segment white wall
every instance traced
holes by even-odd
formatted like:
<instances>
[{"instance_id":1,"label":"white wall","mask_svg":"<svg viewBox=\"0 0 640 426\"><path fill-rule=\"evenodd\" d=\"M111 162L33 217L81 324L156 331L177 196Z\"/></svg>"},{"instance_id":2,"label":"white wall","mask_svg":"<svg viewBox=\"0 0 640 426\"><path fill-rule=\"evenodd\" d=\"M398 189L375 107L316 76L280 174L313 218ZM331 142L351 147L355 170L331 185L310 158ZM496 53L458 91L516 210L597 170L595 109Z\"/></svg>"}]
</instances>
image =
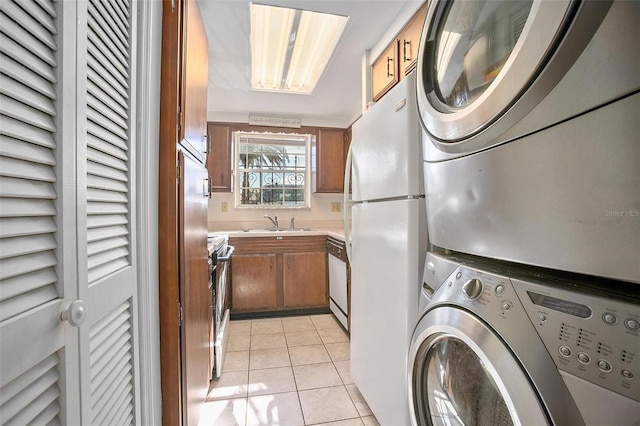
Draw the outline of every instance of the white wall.
<instances>
[{"instance_id":1,"label":"white wall","mask_svg":"<svg viewBox=\"0 0 640 426\"><path fill-rule=\"evenodd\" d=\"M258 229L271 227L271 223L262 215L278 216L279 226L288 229L291 217L295 217L295 225L298 229L302 227L328 229L335 228L342 228L343 220L342 203L344 194L311 194L311 209L256 208L243 208L235 209L234 204L234 193L214 193L209 201L209 231L222 231L246 229ZM332 212L331 203L339 203L339 212ZM227 212L221 212L223 202L227 202Z\"/></svg>"},{"instance_id":2,"label":"white wall","mask_svg":"<svg viewBox=\"0 0 640 426\"><path fill-rule=\"evenodd\" d=\"M351 122L343 118L333 117L292 116L277 114L272 114L275 116L287 118L297 118L301 120L301 126L323 127L346 128L350 126ZM218 122L239 123L248 123L249 113L213 111L208 111L207 116L208 121ZM261 113L260 115L270 115Z\"/></svg>"}]
</instances>

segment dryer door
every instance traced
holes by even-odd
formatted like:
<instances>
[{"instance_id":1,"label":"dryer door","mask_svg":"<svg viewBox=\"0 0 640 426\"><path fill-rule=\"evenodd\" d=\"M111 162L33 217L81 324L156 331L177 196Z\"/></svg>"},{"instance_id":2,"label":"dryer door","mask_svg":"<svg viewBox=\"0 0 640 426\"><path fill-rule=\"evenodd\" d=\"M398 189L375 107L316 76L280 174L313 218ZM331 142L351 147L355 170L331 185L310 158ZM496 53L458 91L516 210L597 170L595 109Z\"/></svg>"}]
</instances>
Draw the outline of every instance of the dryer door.
<instances>
[{"instance_id":1,"label":"dryer door","mask_svg":"<svg viewBox=\"0 0 640 426\"><path fill-rule=\"evenodd\" d=\"M492 425L551 424L582 424L581 418L570 418L571 414L550 415L523 368L506 344L482 321L464 310L447 306L442 306L429 311L418 324L409 353L408 384L410 409L413 425ZM565 408L573 404L568 400ZM549 371L547 375L558 373Z\"/></svg>"},{"instance_id":2,"label":"dryer door","mask_svg":"<svg viewBox=\"0 0 640 426\"><path fill-rule=\"evenodd\" d=\"M539 0L506 0L484 1L439 0L431 3L422 33L418 62L418 104L423 125L438 148L449 153L468 153L496 143L496 138L519 120L550 92L588 43L610 6L610 2L580 2L572 0L543 1ZM567 42L566 37L568 33L573 37Z\"/></svg>"}]
</instances>

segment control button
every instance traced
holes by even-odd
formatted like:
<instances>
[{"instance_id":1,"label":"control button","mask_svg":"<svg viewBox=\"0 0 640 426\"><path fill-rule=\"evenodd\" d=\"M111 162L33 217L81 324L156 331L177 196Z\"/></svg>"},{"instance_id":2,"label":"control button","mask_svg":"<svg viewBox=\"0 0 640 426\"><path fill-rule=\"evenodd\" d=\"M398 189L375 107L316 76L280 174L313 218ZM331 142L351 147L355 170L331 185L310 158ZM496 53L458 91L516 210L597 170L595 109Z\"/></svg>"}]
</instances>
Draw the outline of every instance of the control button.
<instances>
[{"instance_id":1,"label":"control button","mask_svg":"<svg viewBox=\"0 0 640 426\"><path fill-rule=\"evenodd\" d=\"M456 275L456 279L460 279L462 275L461 271L460 273L459 271Z\"/></svg>"},{"instance_id":2,"label":"control button","mask_svg":"<svg viewBox=\"0 0 640 426\"><path fill-rule=\"evenodd\" d=\"M540 314L538 318L539 318L540 322L545 322L547 321L547 317L545 315L541 314Z\"/></svg>"},{"instance_id":3,"label":"control button","mask_svg":"<svg viewBox=\"0 0 640 426\"><path fill-rule=\"evenodd\" d=\"M600 370L604 372L610 372L612 368L611 364L608 361L601 359L597 361L597 365Z\"/></svg>"},{"instance_id":4,"label":"control button","mask_svg":"<svg viewBox=\"0 0 640 426\"><path fill-rule=\"evenodd\" d=\"M590 359L589 355L583 352L581 352L577 354L577 358L580 363L584 364L588 364L590 363Z\"/></svg>"},{"instance_id":5,"label":"control button","mask_svg":"<svg viewBox=\"0 0 640 426\"><path fill-rule=\"evenodd\" d=\"M510 301L503 301L501 305L501 309L505 312L509 311L513 305L512 304Z\"/></svg>"},{"instance_id":6,"label":"control button","mask_svg":"<svg viewBox=\"0 0 640 426\"><path fill-rule=\"evenodd\" d=\"M618 319L615 314L609 313L610 312L605 312L602 316L603 321L607 324L609 325L613 325L617 323L618 321Z\"/></svg>"},{"instance_id":7,"label":"control button","mask_svg":"<svg viewBox=\"0 0 640 426\"><path fill-rule=\"evenodd\" d=\"M496 286L495 290L495 294L498 295L502 295L505 291L505 286L501 284L500 284Z\"/></svg>"},{"instance_id":8,"label":"control button","mask_svg":"<svg viewBox=\"0 0 640 426\"><path fill-rule=\"evenodd\" d=\"M640 321L637 320L632 318L627 318L624 323L626 328L630 330L631 331L636 331L640 330Z\"/></svg>"},{"instance_id":9,"label":"control button","mask_svg":"<svg viewBox=\"0 0 640 426\"><path fill-rule=\"evenodd\" d=\"M476 278L475 278L468 281L462 286L462 290L465 295L468 299L474 300L480 297L482 293L484 287L482 281Z\"/></svg>"},{"instance_id":10,"label":"control button","mask_svg":"<svg viewBox=\"0 0 640 426\"><path fill-rule=\"evenodd\" d=\"M632 371L624 369L621 373L624 378L628 379L632 379L634 378L634 374Z\"/></svg>"},{"instance_id":11,"label":"control button","mask_svg":"<svg viewBox=\"0 0 640 426\"><path fill-rule=\"evenodd\" d=\"M559 349L559 353L564 357L570 357L572 353L571 349L569 347L565 346L561 346Z\"/></svg>"}]
</instances>

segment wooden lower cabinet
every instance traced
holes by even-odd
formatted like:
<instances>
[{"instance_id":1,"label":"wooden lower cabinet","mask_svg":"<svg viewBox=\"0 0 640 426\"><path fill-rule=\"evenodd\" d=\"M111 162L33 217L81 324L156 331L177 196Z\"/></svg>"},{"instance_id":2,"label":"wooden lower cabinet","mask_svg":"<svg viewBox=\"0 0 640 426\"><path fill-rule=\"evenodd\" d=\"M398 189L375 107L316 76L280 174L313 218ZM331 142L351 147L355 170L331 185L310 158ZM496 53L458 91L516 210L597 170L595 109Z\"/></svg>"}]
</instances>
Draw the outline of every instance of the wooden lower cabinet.
<instances>
[{"instance_id":1,"label":"wooden lower cabinet","mask_svg":"<svg viewBox=\"0 0 640 426\"><path fill-rule=\"evenodd\" d=\"M231 237L229 243L236 248L231 260L231 313L263 312L328 307L328 277L326 243L326 236L293 236L289 237Z\"/></svg>"},{"instance_id":2,"label":"wooden lower cabinet","mask_svg":"<svg viewBox=\"0 0 640 426\"><path fill-rule=\"evenodd\" d=\"M232 298L232 309L237 310L269 310L277 308L277 285L276 262L276 255L270 254L262 255L233 255L231 264L233 279L231 288Z\"/></svg>"},{"instance_id":3,"label":"wooden lower cabinet","mask_svg":"<svg viewBox=\"0 0 640 426\"><path fill-rule=\"evenodd\" d=\"M321 307L327 305L327 256L326 252L316 252L312 253L306 253L284 254L283 275L284 297L284 308Z\"/></svg>"}]
</instances>

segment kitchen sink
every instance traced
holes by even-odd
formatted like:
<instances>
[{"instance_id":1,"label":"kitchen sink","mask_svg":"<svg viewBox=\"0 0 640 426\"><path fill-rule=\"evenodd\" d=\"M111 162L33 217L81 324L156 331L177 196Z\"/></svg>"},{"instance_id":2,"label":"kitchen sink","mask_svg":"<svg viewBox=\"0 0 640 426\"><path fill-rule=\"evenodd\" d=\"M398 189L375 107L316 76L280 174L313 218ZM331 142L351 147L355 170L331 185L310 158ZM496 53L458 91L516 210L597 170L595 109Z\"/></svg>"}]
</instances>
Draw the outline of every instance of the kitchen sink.
<instances>
[{"instance_id":1,"label":"kitchen sink","mask_svg":"<svg viewBox=\"0 0 640 426\"><path fill-rule=\"evenodd\" d=\"M246 232L252 233L263 232L299 232L316 231L316 229L308 228L296 228L292 229L288 228L284 229L269 228L265 229L244 229L241 231Z\"/></svg>"}]
</instances>

